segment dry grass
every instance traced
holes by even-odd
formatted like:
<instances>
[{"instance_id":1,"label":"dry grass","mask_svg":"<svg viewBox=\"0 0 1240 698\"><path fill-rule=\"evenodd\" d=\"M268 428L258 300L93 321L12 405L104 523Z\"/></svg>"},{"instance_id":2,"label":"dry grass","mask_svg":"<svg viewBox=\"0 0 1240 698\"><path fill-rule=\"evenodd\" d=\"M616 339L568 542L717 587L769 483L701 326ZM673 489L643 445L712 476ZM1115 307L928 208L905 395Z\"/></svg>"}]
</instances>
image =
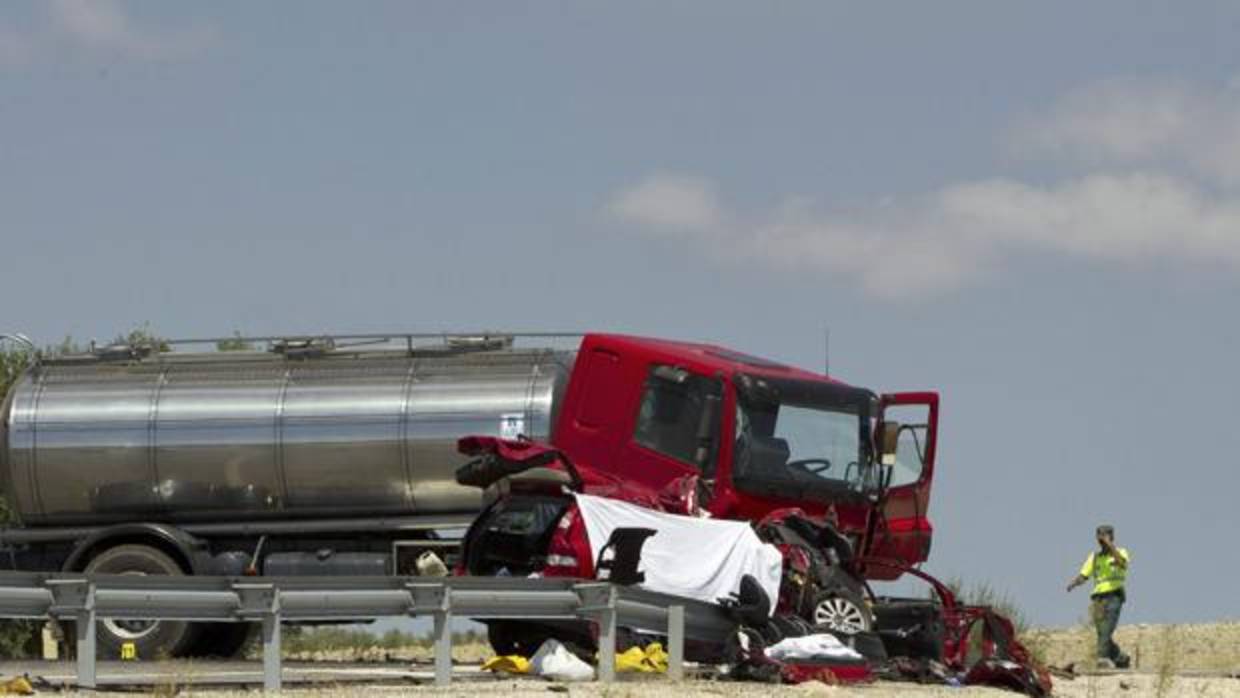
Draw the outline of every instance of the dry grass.
<instances>
[{"instance_id":1,"label":"dry grass","mask_svg":"<svg viewBox=\"0 0 1240 698\"><path fill-rule=\"evenodd\" d=\"M302 628L282 639L283 656L286 660L299 661L380 662L429 660L434 656L431 638L419 636L392 630L379 637L364 631L327 626ZM453 633L453 660L462 663L477 663L492 655L485 636L475 632ZM249 650L249 655L256 658L261 652L261 648L256 646Z\"/></svg>"},{"instance_id":2,"label":"dry grass","mask_svg":"<svg viewBox=\"0 0 1240 698\"><path fill-rule=\"evenodd\" d=\"M1157 673L1162 665L1170 667L1173 673L1193 672L1230 673L1240 671L1240 622L1172 626L1143 624L1121 625L1115 635L1116 642L1133 658L1133 668L1140 671ZM1062 667L1073 663L1080 667L1090 666L1093 659L1095 639L1093 627L1087 623L1068 629L1036 629L1028 632L1044 649L1048 664ZM1240 696L1240 683L1235 687Z\"/></svg>"},{"instance_id":3,"label":"dry grass","mask_svg":"<svg viewBox=\"0 0 1240 698\"><path fill-rule=\"evenodd\" d=\"M1169 695L1175 683L1176 676L1181 669L1182 658L1182 649L1180 645L1180 636L1176 626L1170 625L1163 628L1159 634L1158 647L1158 660L1155 668L1156 676L1155 688L1157 698L1163 698Z\"/></svg>"}]
</instances>

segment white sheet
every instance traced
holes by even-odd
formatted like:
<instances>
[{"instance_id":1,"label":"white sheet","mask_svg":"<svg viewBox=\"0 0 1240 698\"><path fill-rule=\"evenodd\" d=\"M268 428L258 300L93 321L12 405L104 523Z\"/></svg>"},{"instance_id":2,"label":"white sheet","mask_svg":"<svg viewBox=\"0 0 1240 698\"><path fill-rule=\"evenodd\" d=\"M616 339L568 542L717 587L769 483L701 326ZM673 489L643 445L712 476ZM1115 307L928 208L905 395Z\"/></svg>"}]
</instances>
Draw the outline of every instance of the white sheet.
<instances>
[{"instance_id":1,"label":"white sheet","mask_svg":"<svg viewBox=\"0 0 1240 698\"><path fill-rule=\"evenodd\" d=\"M654 529L658 532L645 541L639 568L645 575L644 589L687 597L713 603L738 591L744 574L753 575L770 597L772 614L777 603L782 570L782 557L777 548L760 540L749 524L744 522L697 518L660 512L618 500L579 494L576 499L587 533L593 559L597 562L600 551L616 528L641 527Z\"/></svg>"},{"instance_id":2,"label":"white sheet","mask_svg":"<svg viewBox=\"0 0 1240 698\"><path fill-rule=\"evenodd\" d=\"M832 635L823 633L784 639L772 646L765 648L764 652L767 657L775 660L818 659L844 659L857 660L864 659L863 655L842 643L839 639Z\"/></svg>"}]
</instances>

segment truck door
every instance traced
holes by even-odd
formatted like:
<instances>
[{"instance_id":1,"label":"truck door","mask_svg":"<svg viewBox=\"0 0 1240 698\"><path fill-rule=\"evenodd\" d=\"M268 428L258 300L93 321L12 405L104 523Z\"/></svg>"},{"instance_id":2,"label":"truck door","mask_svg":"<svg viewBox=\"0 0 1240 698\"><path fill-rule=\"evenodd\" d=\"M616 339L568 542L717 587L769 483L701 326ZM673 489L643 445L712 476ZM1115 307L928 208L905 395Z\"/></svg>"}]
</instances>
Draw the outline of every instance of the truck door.
<instances>
[{"instance_id":1,"label":"truck door","mask_svg":"<svg viewBox=\"0 0 1240 698\"><path fill-rule=\"evenodd\" d=\"M881 506L874 514L868 554L873 557L883 558L910 565L915 565L928 559L932 536L932 527L927 515L936 454L939 395L933 392L883 394L880 401L879 428L874 431L881 438L883 423L898 424L896 457L880 464L879 473L885 485L885 491ZM884 570L876 567L867 571L870 578L893 578L899 575L895 570Z\"/></svg>"},{"instance_id":2,"label":"truck door","mask_svg":"<svg viewBox=\"0 0 1240 698\"><path fill-rule=\"evenodd\" d=\"M717 461L723 384L721 379L697 374L677 366L656 364L650 367L643 386L632 433L622 452L621 461L624 474L657 489L682 476L696 474L712 478Z\"/></svg>"}]
</instances>

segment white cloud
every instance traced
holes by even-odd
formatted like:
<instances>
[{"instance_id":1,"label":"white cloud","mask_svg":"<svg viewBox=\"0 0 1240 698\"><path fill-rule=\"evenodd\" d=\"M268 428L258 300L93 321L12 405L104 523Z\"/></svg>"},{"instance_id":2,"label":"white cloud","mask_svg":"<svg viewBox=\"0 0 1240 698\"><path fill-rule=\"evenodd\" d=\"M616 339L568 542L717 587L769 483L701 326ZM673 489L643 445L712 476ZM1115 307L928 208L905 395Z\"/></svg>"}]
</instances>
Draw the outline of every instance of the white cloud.
<instances>
[{"instance_id":1,"label":"white cloud","mask_svg":"<svg viewBox=\"0 0 1240 698\"><path fill-rule=\"evenodd\" d=\"M669 174L657 174L647 178L635 186L620 192L608 204L608 211L619 219L660 231L682 233L707 232L721 224L723 216L712 182L704 178Z\"/></svg>"},{"instance_id":2,"label":"white cloud","mask_svg":"<svg viewBox=\"0 0 1240 698\"><path fill-rule=\"evenodd\" d=\"M1240 183L1240 100L1231 88L1210 93L1178 84L1126 82L1089 88L1068 96L1042 119L1025 124L1017 137L1020 148L1085 166L1081 173L1047 185L1036 185L998 176L948 184L921 197L846 210L825 210L804 199L790 199L772 211L741 217L716 198L714 184L699 176L658 174L613 197L607 211L636 230L657 236L673 230L710 250L722 261L758 261L772 269L847 279L874 295L899 298L938 293L981 282L1002 272L1014 257L1031 253L1049 254L1096 263L1171 270L1211 268L1234 274L1240 272L1240 195L1233 187Z\"/></svg>"},{"instance_id":3,"label":"white cloud","mask_svg":"<svg viewBox=\"0 0 1240 698\"><path fill-rule=\"evenodd\" d=\"M19 65L24 63L31 57L33 48L31 41L16 30L0 23L0 66L11 65Z\"/></svg>"},{"instance_id":4,"label":"white cloud","mask_svg":"<svg viewBox=\"0 0 1240 698\"><path fill-rule=\"evenodd\" d=\"M1047 112L1012 130L1011 141L1019 152L1096 165L1151 165L1181 169L1228 187L1240 186L1240 83L1210 90L1175 81L1126 79L1112 81L1073 91Z\"/></svg>"},{"instance_id":5,"label":"white cloud","mask_svg":"<svg viewBox=\"0 0 1240 698\"><path fill-rule=\"evenodd\" d=\"M20 32L0 24L0 66L29 64L39 57L65 48L88 53L107 52L109 57L120 55L143 60L175 59L192 55L208 47L215 39L214 27L201 24L173 27L146 26L135 23L117 0L49 0L41 6L47 11L39 25Z\"/></svg>"},{"instance_id":6,"label":"white cloud","mask_svg":"<svg viewBox=\"0 0 1240 698\"><path fill-rule=\"evenodd\" d=\"M51 0L50 8L53 25L63 35L84 46L108 50L118 50L137 58L150 59L174 58L194 53L208 45L214 36L210 28L199 26L175 28L137 27L115 0Z\"/></svg>"}]
</instances>

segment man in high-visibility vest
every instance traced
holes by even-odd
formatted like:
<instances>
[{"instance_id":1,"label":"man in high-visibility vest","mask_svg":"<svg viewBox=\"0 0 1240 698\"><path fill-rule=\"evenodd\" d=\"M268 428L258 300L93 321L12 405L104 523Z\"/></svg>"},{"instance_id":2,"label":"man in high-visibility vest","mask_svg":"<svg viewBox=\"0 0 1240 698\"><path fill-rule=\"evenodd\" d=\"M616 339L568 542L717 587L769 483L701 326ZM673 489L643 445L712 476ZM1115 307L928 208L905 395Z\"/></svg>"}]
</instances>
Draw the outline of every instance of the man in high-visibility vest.
<instances>
[{"instance_id":1,"label":"man in high-visibility vest","mask_svg":"<svg viewBox=\"0 0 1240 698\"><path fill-rule=\"evenodd\" d=\"M1090 554L1077 574L1066 587L1069 592L1093 577L1094 587L1091 593L1091 616L1097 632L1097 654L1100 664L1110 661L1118 668L1128 668L1130 660L1113 640L1113 634L1118 624L1120 613L1126 598L1124 585L1129 566L1130 555L1126 549L1117 547L1114 542L1114 528L1109 525L1102 525L1095 529L1099 550Z\"/></svg>"}]
</instances>

